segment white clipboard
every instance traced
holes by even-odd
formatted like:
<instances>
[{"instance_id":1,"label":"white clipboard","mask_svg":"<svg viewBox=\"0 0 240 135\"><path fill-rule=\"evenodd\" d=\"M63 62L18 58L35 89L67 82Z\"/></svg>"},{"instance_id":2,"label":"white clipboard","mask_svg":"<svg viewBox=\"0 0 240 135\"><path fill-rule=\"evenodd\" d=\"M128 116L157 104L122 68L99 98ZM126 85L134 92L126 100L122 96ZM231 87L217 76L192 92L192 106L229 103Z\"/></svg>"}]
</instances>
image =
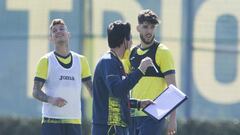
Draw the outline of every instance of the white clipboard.
<instances>
[{"instance_id":1,"label":"white clipboard","mask_svg":"<svg viewBox=\"0 0 240 135\"><path fill-rule=\"evenodd\" d=\"M143 108L143 112L144 112L155 119L160 120L161 120L167 116L171 111L175 109L184 102L187 98L187 96L180 90L173 85L172 84L162 92L159 96L154 99L154 104L150 104Z\"/></svg>"}]
</instances>

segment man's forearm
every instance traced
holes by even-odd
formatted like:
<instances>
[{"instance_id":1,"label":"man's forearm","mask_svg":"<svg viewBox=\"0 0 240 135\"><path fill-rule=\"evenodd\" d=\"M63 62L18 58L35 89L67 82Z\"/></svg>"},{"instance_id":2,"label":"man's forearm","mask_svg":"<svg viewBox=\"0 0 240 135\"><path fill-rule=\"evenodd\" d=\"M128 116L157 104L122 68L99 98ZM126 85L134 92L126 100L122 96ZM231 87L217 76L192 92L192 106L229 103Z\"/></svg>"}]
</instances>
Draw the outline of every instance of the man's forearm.
<instances>
[{"instance_id":1,"label":"man's forearm","mask_svg":"<svg viewBox=\"0 0 240 135\"><path fill-rule=\"evenodd\" d=\"M130 107L131 108L140 108L140 101L136 99L131 98L129 101Z\"/></svg>"},{"instance_id":2,"label":"man's forearm","mask_svg":"<svg viewBox=\"0 0 240 135\"><path fill-rule=\"evenodd\" d=\"M84 84L87 88L91 96L92 96L92 80L90 79L88 80L83 82Z\"/></svg>"},{"instance_id":3,"label":"man's forearm","mask_svg":"<svg viewBox=\"0 0 240 135\"><path fill-rule=\"evenodd\" d=\"M172 120L176 121L176 110L175 110L171 112L169 118L170 122Z\"/></svg>"},{"instance_id":4,"label":"man's forearm","mask_svg":"<svg viewBox=\"0 0 240 135\"><path fill-rule=\"evenodd\" d=\"M107 76L107 80L106 80L108 84L110 89L111 89L114 96L121 97L127 95L129 92L137 83L143 75L141 71L138 69L134 71L129 74L128 75L125 79L121 80L123 79L117 75L111 75Z\"/></svg>"},{"instance_id":5,"label":"man's forearm","mask_svg":"<svg viewBox=\"0 0 240 135\"><path fill-rule=\"evenodd\" d=\"M166 80L168 87L171 83L172 84L176 86L176 83L175 74L172 74L165 76L165 80ZM175 110L171 112L169 118L170 121L173 120L175 121L176 119L176 110Z\"/></svg>"},{"instance_id":6,"label":"man's forearm","mask_svg":"<svg viewBox=\"0 0 240 135\"><path fill-rule=\"evenodd\" d=\"M50 96L48 96L41 90L43 86L43 82L38 81L34 81L34 83L33 94L32 92L33 96L34 97L39 100L43 102L46 102L47 104L49 97Z\"/></svg>"}]
</instances>

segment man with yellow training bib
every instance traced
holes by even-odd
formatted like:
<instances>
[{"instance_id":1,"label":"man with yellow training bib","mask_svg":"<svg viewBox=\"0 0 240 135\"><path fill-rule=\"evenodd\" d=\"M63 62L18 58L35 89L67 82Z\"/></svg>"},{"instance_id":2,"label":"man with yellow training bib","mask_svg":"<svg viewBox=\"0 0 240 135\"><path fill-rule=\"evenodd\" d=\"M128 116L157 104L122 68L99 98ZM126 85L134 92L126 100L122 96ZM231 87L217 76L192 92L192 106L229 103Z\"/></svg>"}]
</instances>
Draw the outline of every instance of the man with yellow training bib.
<instances>
[{"instance_id":1,"label":"man with yellow training bib","mask_svg":"<svg viewBox=\"0 0 240 135\"><path fill-rule=\"evenodd\" d=\"M92 92L92 85L90 69L87 61L86 57L69 50L69 42L70 34L65 23L62 19L54 19L50 26L50 39L54 46L54 51L47 54L41 58L37 66L36 74L34 80L33 96L40 101L43 102L42 109L42 135L81 135L81 93L82 83L86 86L91 94Z\"/></svg>"},{"instance_id":2,"label":"man with yellow training bib","mask_svg":"<svg viewBox=\"0 0 240 135\"><path fill-rule=\"evenodd\" d=\"M173 59L171 54L168 48L164 45L155 40L155 33L156 27L159 23L158 21L158 17L152 10L146 9L148 10L143 10L139 12L138 18L138 22L137 31L139 32L141 43L132 49L129 58L123 62L126 70L130 72L138 67L142 59L146 57L150 57L154 65L146 70L143 76L132 90L131 93L131 98L142 99L149 99L154 100L167 86L171 84L176 85L175 78L175 69ZM136 109L132 109L131 114L130 135L159 135L162 133L165 121L166 120L157 121L146 115L143 111ZM168 135L172 135L176 133L176 113L174 110L170 115L167 130Z\"/></svg>"}]
</instances>

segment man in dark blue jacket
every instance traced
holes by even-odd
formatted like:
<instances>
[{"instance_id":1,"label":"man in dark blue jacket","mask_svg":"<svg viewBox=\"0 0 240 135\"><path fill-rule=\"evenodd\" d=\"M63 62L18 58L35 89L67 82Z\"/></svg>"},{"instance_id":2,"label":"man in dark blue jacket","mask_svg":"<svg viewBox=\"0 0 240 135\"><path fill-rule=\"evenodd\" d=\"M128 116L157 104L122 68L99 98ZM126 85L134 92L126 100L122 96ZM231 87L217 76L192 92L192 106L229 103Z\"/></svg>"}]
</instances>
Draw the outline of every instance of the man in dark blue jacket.
<instances>
[{"instance_id":1,"label":"man in dark blue jacket","mask_svg":"<svg viewBox=\"0 0 240 135\"><path fill-rule=\"evenodd\" d=\"M96 67L94 75L93 84L93 124L92 135L128 135L128 127L130 116L130 107L139 108L143 107L152 102L149 100L144 100L140 101L132 99L131 101L129 98L129 92L135 85L139 80L145 73L148 67L152 66L152 60L148 57L142 60L140 66L135 70L126 76L123 66L120 59L123 58L124 54L126 50L130 49L132 43L131 34L131 27L129 23L125 23L121 21L115 21L109 25L107 30L108 36L108 45L111 50L104 55L99 61Z\"/></svg>"}]
</instances>

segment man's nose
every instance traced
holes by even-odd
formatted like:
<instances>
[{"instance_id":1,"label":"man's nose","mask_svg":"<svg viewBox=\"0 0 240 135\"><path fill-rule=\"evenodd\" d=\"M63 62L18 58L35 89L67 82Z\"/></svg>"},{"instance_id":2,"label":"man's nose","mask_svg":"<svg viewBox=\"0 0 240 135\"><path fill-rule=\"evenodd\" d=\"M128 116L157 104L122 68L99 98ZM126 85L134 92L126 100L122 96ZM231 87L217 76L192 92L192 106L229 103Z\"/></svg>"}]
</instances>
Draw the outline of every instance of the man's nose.
<instances>
[{"instance_id":1,"label":"man's nose","mask_svg":"<svg viewBox=\"0 0 240 135\"><path fill-rule=\"evenodd\" d=\"M56 33L57 34L62 33L62 31L61 30L57 30Z\"/></svg>"},{"instance_id":2,"label":"man's nose","mask_svg":"<svg viewBox=\"0 0 240 135\"><path fill-rule=\"evenodd\" d=\"M147 34L151 34L152 33L152 29L150 28L149 27L146 31Z\"/></svg>"}]
</instances>

